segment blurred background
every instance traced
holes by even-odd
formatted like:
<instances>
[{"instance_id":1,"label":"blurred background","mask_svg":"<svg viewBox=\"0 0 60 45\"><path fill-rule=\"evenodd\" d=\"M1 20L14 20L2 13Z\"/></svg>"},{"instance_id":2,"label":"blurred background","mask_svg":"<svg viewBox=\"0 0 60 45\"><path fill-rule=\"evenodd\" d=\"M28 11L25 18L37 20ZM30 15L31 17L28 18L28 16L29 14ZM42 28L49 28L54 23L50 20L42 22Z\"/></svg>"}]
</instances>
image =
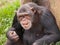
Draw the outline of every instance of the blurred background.
<instances>
[{"instance_id":1,"label":"blurred background","mask_svg":"<svg viewBox=\"0 0 60 45\"><path fill-rule=\"evenodd\" d=\"M20 6L20 0L0 0L0 45L4 45L5 42L5 43L7 38L6 38L6 33L9 27L10 28L11 26L13 18L15 14L16 9ZM57 10L57 7L58 7L57 5L59 4L57 3L57 5L55 5L55 3L51 3L51 7L53 9L52 12L54 12L54 13L56 16L55 17L57 17L57 22L60 21L60 16L59 15L60 15L60 12L59 9ZM57 44L56 45L60 45L60 42L57 42ZM58 11L58 13L55 14L55 12L57 12ZM59 14L59 15L56 15L56 14ZM60 24L59 22L58 24ZM52 1L52 0L51 0ZM56 0L55 0L56 1ZM59 2L59 1L58 1ZM54 11L55 11L55 12ZM59 17L59 18L58 17Z\"/></svg>"},{"instance_id":2,"label":"blurred background","mask_svg":"<svg viewBox=\"0 0 60 45\"><path fill-rule=\"evenodd\" d=\"M6 32L10 26L11 26L14 15L14 11L20 6L20 0L0 0L0 45L4 45L4 43L6 40Z\"/></svg>"}]
</instances>

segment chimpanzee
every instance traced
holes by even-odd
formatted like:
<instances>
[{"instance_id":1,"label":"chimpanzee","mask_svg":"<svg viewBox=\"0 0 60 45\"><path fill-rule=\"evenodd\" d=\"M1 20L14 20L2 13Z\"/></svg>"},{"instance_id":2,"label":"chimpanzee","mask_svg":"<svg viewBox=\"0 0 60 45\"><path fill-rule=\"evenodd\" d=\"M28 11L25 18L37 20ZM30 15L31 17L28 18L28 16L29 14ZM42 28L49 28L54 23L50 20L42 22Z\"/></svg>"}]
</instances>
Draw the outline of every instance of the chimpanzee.
<instances>
[{"instance_id":1,"label":"chimpanzee","mask_svg":"<svg viewBox=\"0 0 60 45\"><path fill-rule=\"evenodd\" d=\"M17 19L20 24L25 30L23 34L23 37L24 45L46 45L44 44L48 45L53 42L55 42L59 40L60 36L59 37L60 33L58 27L56 23L56 21L52 13L51 14L51 10L50 12L46 7L40 6L39 6L36 4L31 2L26 4L25 4L20 7L17 12Z\"/></svg>"},{"instance_id":2,"label":"chimpanzee","mask_svg":"<svg viewBox=\"0 0 60 45\"><path fill-rule=\"evenodd\" d=\"M24 3L33 2L36 3L36 4L41 5L47 7L47 8L50 8L50 5L49 5L49 0L21 0L21 5L24 4ZM18 27L17 29L19 29L15 32L18 33L19 37L22 38L22 36L24 31L22 31L24 29L20 26L20 23L19 26L18 26L17 16L15 15L14 20L13 21L12 27L15 27L16 28L16 24ZM8 37L8 34L7 37ZM20 30L18 31L18 30ZM15 24L15 25L14 24ZM8 30L9 31L9 30ZM20 31L20 32L19 31ZM18 32L19 32L19 33Z\"/></svg>"},{"instance_id":3,"label":"chimpanzee","mask_svg":"<svg viewBox=\"0 0 60 45\"><path fill-rule=\"evenodd\" d=\"M42 6L38 6L37 4L30 2L28 3L23 5L18 9L17 13L14 18L12 26L13 27L18 30L15 30L16 34L20 37L19 40L20 38L24 41L24 45L44 45L42 44L46 45L45 44L49 45L50 43L55 42L59 40L60 40L59 38L60 38L59 34L60 36L60 33L58 27L56 23L56 21L53 15L47 8ZM7 37L9 35L7 32ZM8 33L10 31L9 29ZM8 39L10 38L9 36Z\"/></svg>"}]
</instances>

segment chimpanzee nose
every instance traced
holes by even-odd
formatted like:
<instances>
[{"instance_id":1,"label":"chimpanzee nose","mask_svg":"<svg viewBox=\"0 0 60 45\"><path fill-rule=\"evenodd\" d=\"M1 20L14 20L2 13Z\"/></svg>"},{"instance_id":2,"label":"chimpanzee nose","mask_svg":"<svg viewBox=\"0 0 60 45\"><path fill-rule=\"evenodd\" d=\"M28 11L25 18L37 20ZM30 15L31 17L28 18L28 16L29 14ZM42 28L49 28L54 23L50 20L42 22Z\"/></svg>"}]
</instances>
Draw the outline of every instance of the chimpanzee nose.
<instances>
[{"instance_id":1,"label":"chimpanzee nose","mask_svg":"<svg viewBox=\"0 0 60 45\"><path fill-rule=\"evenodd\" d=\"M25 25L29 24L28 23L28 21L27 20L23 20L22 24Z\"/></svg>"},{"instance_id":2,"label":"chimpanzee nose","mask_svg":"<svg viewBox=\"0 0 60 45\"><path fill-rule=\"evenodd\" d=\"M23 18L23 21L26 21L26 18Z\"/></svg>"},{"instance_id":3,"label":"chimpanzee nose","mask_svg":"<svg viewBox=\"0 0 60 45\"><path fill-rule=\"evenodd\" d=\"M23 23L23 25L27 25L29 23Z\"/></svg>"}]
</instances>

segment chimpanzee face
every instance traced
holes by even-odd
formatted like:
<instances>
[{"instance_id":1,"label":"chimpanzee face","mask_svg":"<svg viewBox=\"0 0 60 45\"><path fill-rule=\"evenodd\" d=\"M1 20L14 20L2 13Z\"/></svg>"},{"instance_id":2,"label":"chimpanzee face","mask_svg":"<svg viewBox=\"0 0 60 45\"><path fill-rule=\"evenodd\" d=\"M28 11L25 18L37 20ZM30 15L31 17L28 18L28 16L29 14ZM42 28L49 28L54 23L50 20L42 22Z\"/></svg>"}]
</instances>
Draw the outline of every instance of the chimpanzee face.
<instances>
[{"instance_id":1,"label":"chimpanzee face","mask_svg":"<svg viewBox=\"0 0 60 45\"><path fill-rule=\"evenodd\" d=\"M20 15L19 18L20 23L22 27L26 30L30 29L32 26L31 16L29 15Z\"/></svg>"},{"instance_id":2,"label":"chimpanzee face","mask_svg":"<svg viewBox=\"0 0 60 45\"><path fill-rule=\"evenodd\" d=\"M32 7L29 7L29 8L25 6L25 7L20 8L17 13L17 18L22 27L26 30L30 29L32 27L32 23L34 19L34 12L35 12Z\"/></svg>"}]
</instances>

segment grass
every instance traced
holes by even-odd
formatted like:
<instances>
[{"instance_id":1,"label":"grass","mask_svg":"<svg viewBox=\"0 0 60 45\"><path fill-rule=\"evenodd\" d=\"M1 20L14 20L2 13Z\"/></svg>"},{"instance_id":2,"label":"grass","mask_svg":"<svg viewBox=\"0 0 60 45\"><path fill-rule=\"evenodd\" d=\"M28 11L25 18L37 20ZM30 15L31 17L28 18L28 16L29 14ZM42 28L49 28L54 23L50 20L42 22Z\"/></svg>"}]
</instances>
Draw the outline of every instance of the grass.
<instances>
[{"instance_id":1,"label":"grass","mask_svg":"<svg viewBox=\"0 0 60 45\"><path fill-rule=\"evenodd\" d=\"M20 5L20 4L19 0L15 0L10 2L10 1L3 0L5 1L0 0L1 4L0 2L0 45L4 45L4 44L6 40L6 32L11 25L12 23L13 18L15 13L14 12Z\"/></svg>"}]
</instances>

